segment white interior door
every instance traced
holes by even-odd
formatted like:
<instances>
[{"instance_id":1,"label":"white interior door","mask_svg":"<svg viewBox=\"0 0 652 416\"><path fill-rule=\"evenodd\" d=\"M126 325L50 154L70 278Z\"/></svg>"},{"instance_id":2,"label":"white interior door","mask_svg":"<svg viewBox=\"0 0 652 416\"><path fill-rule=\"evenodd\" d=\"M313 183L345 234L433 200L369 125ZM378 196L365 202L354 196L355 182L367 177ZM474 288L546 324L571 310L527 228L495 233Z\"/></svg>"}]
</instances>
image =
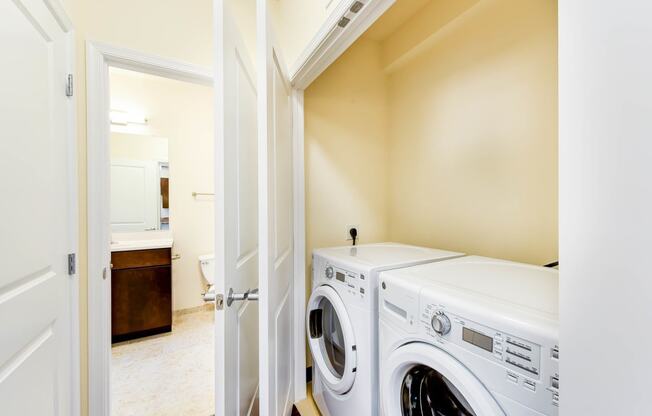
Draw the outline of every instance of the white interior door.
<instances>
[{"instance_id":1,"label":"white interior door","mask_svg":"<svg viewBox=\"0 0 652 416\"><path fill-rule=\"evenodd\" d=\"M71 293L75 277L68 274L67 256L75 245L75 207L73 173L76 169L73 142L70 137L73 103L66 95L66 79L72 65L69 52L69 36L60 15L55 16L48 6L49 2L24 0L0 1L0 41L2 76L0 80L0 120L3 131L0 140L0 320L0 414L8 416L37 415L72 415L77 413L77 404L73 398L73 350L71 316L74 303Z\"/></svg>"},{"instance_id":2,"label":"white interior door","mask_svg":"<svg viewBox=\"0 0 652 416\"><path fill-rule=\"evenodd\" d=\"M255 73L247 50L231 10L231 6L237 7L228 0L217 0L215 4L217 36L217 60L215 81L216 105L216 199L215 292L224 296L223 304L217 299L215 327L216 337L216 416L258 414L257 396L258 380L258 304L254 300L242 299L231 303L228 299L230 291L240 295L258 287L258 261L259 257L258 222L258 210L257 127Z\"/></svg>"},{"instance_id":3,"label":"white interior door","mask_svg":"<svg viewBox=\"0 0 652 416\"><path fill-rule=\"evenodd\" d=\"M293 356L292 285L294 272L293 209L293 175L291 89L283 59L273 35L268 7L268 0L257 0L258 96L259 135L260 235L260 273L259 278L260 300L260 409L262 415L290 415L293 402Z\"/></svg>"},{"instance_id":4,"label":"white interior door","mask_svg":"<svg viewBox=\"0 0 652 416\"><path fill-rule=\"evenodd\" d=\"M159 206L160 184L158 162L143 160L111 160L111 201L110 208L111 228L112 232L133 232L154 230L159 229Z\"/></svg>"}]
</instances>

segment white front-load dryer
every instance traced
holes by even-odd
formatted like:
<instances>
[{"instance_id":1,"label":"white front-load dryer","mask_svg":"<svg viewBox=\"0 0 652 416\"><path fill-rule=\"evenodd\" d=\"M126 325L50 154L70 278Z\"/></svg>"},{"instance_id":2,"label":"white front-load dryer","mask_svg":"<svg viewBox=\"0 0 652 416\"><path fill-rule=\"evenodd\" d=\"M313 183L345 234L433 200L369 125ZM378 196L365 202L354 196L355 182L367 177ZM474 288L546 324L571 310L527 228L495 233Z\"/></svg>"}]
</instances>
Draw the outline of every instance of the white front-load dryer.
<instances>
[{"instance_id":1,"label":"white front-load dryer","mask_svg":"<svg viewBox=\"0 0 652 416\"><path fill-rule=\"evenodd\" d=\"M456 416L557 416L559 403L558 290L558 270L475 256L469 256L440 262L380 273L379 306L380 377L382 414L386 416L421 415Z\"/></svg>"},{"instance_id":2,"label":"white front-load dryer","mask_svg":"<svg viewBox=\"0 0 652 416\"><path fill-rule=\"evenodd\" d=\"M322 414L326 416L375 416L379 414L378 397L378 345L377 297L378 275L380 271L445 260L460 257L461 253L390 243L319 249L313 252L313 279L312 292L307 309L307 332L313 363L313 396Z\"/></svg>"}]
</instances>

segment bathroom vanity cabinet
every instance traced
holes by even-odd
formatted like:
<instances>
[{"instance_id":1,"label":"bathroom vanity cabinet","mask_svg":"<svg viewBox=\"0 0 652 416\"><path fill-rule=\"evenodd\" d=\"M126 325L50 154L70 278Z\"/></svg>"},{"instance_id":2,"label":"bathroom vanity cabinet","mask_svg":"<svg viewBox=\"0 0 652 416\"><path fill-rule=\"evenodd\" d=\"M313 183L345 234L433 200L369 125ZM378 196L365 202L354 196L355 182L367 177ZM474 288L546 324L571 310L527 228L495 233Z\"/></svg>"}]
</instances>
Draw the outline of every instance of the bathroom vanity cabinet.
<instances>
[{"instance_id":1,"label":"bathroom vanity cabinet","mask_svg":"<svg viewBox=\"0 0 652 416\"><path fill-rule=\"evenodd\" d=\"M171 248L165 248L111 252L111 307L112 339L113 343L165 332L171 331L172 320L171 265Z\"/></svg>"}]
</instances>

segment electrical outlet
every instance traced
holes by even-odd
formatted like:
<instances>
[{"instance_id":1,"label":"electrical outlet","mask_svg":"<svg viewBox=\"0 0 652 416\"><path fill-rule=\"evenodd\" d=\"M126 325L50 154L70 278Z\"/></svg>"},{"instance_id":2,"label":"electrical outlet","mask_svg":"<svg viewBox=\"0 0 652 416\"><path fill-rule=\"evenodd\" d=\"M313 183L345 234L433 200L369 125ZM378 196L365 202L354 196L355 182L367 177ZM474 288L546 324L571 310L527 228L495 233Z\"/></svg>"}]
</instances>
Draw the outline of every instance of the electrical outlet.
<instances>
[{"instance_id":1,"label":"electrical outlet","mask_svg":"<svg viewBox=\"0 0 652 416\"><path fill-rule=\"evenodd\" d=\"M352 241L352 238L350 234L350 229L355 228L357 231L357 235L356 240L359 241L361 233L360 234L360 229L359 225L355 224L350 224L346 226L345 236L346 234L346 241Z\"/></svg>"}]
</instances>

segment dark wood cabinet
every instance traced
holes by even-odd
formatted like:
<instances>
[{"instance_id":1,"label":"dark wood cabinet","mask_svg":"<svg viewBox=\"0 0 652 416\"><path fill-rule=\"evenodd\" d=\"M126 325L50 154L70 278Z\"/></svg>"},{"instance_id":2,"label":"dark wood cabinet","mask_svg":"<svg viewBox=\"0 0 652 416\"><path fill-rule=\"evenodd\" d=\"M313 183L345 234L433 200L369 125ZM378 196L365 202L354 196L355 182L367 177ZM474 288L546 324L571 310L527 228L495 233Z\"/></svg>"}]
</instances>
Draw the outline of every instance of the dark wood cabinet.
<instances>
[{"instance_id":1,"label":"dark wood cabinet","mask_svg":"<svg viewBox=\"0 0 652 416\"><path fill-rule=\"evenodd\" d=\"M118 342L150 335L171 331L172 318L171 257L171 248L159 249L112 252L111 302L112 342Z\"/></svg>"}]
</instances>

